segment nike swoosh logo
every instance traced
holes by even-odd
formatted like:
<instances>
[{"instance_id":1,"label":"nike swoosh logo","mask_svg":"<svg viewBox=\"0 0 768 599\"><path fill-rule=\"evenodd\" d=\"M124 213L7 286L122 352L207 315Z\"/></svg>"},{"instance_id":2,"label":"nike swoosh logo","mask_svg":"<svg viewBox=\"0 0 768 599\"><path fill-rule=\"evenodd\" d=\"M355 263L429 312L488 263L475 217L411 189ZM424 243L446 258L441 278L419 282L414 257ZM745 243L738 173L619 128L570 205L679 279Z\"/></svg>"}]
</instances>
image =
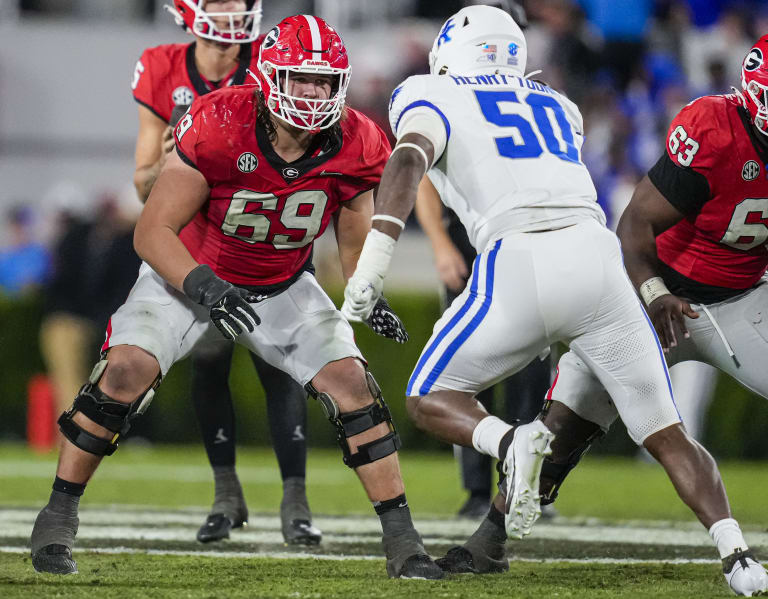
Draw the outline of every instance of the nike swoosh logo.
<instances>
[{"instance_id":1,"label":"nike swoosh logo","mask_svg":"<svg viewBox=\"0 0 768 599\"><path fill-rule=\"evenodd\" d=\"M322 172L321 170L320 176L343 176L343 173L337 172L328 172L324 170Z\"/></svg>"}]
</instances>

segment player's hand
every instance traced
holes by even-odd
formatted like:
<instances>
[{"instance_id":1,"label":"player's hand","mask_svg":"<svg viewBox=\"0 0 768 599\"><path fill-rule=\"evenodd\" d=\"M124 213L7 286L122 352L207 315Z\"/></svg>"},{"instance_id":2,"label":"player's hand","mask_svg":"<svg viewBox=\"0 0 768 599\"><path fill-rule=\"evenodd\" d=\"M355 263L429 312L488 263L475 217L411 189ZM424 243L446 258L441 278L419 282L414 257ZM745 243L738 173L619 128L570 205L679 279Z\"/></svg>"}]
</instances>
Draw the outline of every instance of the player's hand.
<instances>
[{"instance_id":1,"label":"player's hand","mask_svg":"<svg viewBox=\"0 0 768 599\"><path fill-rule=\"evenodd\" d=\"M162 145L162 150L161 155L159 161L161 169L164 164L167 156L174 148L175 144L175 140L173 136L173 128L169 126L164 130L161 141Z\"/></svg>"},{"instance_id":2,"label":"player's hand","mask_svg":"<svg viewBox=\"0 0 768 599\"><path fill-rule=\"evenodd\" d=\"M183 287L185 294L195 302L209 308L211 320L225 338L232 340L245 331L252 332L261 321L248 301L256 301L256 296L244 289L239 288L217 277L211 268L206 265L200 265L191 271L184 280Z\"/></svg>"},{"instance_id":3,"label":"player's hand","mask_svg":"<svg viewBox=\"0 0 768 599\"><path fill-rule=\"evenodd\" d=\"M401 320L394 312L384 297L380 297L373 309L369 317L365 322L375 333L384 337L391 339L401 344L406 342L409 338L406 330Z\"/></svg>"},{"instance_id":4,"label":"player's hand","mask_svg":"<svg viewBox=\"0 0 768 599\"><path fill-rule=\"evenodd\" d=\"M460 293L466 285L466 281L469 274L464 258L455 245L451 243L447 243L439 247L434 247L434 253L436 269L441 282L451 291L455 293Z\"/></svg>"},{"instance_id":5,"label":"player's hand","mask_svg":"<svg viewBox=\"0 0 768 599\"><path fill-rule=\"evenodd\" d=\"M685 324L685 317L698 318L699 314L693 310L688 302L672 294L665 294L652 301L647 311L658 335L663 351L668 352L670 348L678 346L678 334L688 339L690 335Z\"/></svg>"},{"instance_id":6,"label":"player's hand","mask_svg":"<svg viewBox=\"0 0 768 599\"><path fill-rule=\"evenodd\" d=\"M383 285L383 278L376 276L366 276L357 269L347 282L344 293L344 301L341 310L342 314L351 322L367 322L372 313L374 308L381 297Z\"/></svg>"}]
</instances>

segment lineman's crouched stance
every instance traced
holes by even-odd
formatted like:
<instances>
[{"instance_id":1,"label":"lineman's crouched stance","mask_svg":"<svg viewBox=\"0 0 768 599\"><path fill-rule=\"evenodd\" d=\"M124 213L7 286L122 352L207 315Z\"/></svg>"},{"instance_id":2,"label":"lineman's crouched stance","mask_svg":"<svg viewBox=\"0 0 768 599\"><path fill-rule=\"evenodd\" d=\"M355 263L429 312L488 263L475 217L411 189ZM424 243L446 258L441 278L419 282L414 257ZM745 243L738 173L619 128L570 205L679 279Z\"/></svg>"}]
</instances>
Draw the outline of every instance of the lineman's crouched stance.
<instances>
[{"instance_id":1,"label":"lineman's crouched stance","mask_svg":"<svg viewBox=\"0 0 768 599\"><path fill-rule=\"evenodd\" d=\"M172 364L186 356L197 345L225 333L303 383L312 396L318 399L333 423L348 466L355 469L381 520L389 576L440 578L443 573L427 555L410 517L396 453L401 444L376 382L364 367L351 328L309 273L303 272L295 281L265 297L257 297L218 278L207 265L194 268L184 281L185 295L174 289L145 263L126 303L113 315L102 358L70 408L59 420L64 439L50 501L37 517L31 539L33 567L40 572L63 574L78 572L71 554L78 526L78 504L87 482L104 456L113 454L133 419L145 411L160 380Z\"/></svg>"}]
</instances>

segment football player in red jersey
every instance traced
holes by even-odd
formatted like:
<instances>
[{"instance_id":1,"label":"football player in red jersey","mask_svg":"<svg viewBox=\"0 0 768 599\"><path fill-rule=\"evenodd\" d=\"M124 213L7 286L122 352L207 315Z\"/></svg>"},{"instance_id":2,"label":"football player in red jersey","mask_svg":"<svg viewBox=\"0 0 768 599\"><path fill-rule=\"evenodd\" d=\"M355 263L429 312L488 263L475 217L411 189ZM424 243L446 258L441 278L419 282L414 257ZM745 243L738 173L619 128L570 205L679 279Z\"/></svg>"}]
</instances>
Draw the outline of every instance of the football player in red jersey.
<instances>
[{"instance_id":1,"label":"football player in red jersey","mask_svg":"<svg viewBox=\"0 0 768 599\"><path fill-rule=\"evenodd\" d=\"M168 153L173 149L172 128L194 99L220 88L252 82L246 71L256 71L260 42L261 0L217 1L175 0L173 7L167 6L182 27L197 38L190 44L169 44L146 49L137 63L132 84L134 97L139 105L139 130L136 146L135 184L142 202L146 200ZM209 460L214 472L215 498L210 512L197 534L198 541L209 542L229 537L230 529L240 527L247 522L248 512L241 485L235 470L235 416L229 386L233 344L222 338L219 342L202 345L193 352L191 396ZM251 352L250 355L266 393L270 432L283 483L283 497L280 508L281 528L286 543L312 545L321 542L321 532L313 526L305 489L307 396L303 388L286 374ZM182 238L192 233L185 229L181 234Z\"/></svg>"},{"instance_id":2,"label":"football player in red jersey","mask_svg":"<svg viewBox=\"0 0 768 599\"><path fill-rule=\"evenodd\" d=\"M345 48L338 34L318 17L300 15L284 19L262 42L258 71L261 87L247 86L218 90L198 98L175 128L176 152L169 155L136 227L135 248L145 262L128 300L111 318L103 356L69 410L58 421L65 436L51 498L35 522L31 540L33 566L39 571L67 574L78 570L70 552L78 526L77 508L83 489L104 455L111 455L133 418L144 412L163 374L195 347L222 336L239 342L301 383L321 404L335 428L345 463L356 471L382 523L387 572L392 577L442 578L442 572L426 553L409 513L397 456L400 443L387 406L354 341L352 328L310 274L312 243L333 218L343 272L348 277L354 269L373 215L373 194L391 150L384 134L371 120L344 105L350 70ZM378 303L368 323L375 332L400 341L407 340L401 323L384 301ZM185 240L178 234L193 218L197 225Z\"/></svg>"},{"instance_id":3,"label":"football player in red jersey","mask_svg":"<svg viewBox=\"0 0 768 599\"><path fill-rule=\"evenodd\" d=\"M670 125L665 152L639 184L618 225L626 269L644 304L659 337L669 366L691 360L707 363L727 373L748 388L768 398L768 378L765 366L768 355L768 324L763 313L768 302L768 286L764 277L768 263L768 58L768 35L755 43L742 64L742 89L731 94L700 97L683 108ZM557 436L552 455L545 459L540 481L542 504L553 501L564 479L590 445L618 416L605 389L573 351L563 355L543 413L543 421ZM744 540L738 522L729 516L712 523L708 530L721 556L726 580L736 594L749 596L768 591L768 575ZM476 542L473 549L482 562L490 545L479 548ZM686 468L686 461L679 460L674 469ZM666 451L675 450L670 438Z\"/></svg>"}]
</instances>

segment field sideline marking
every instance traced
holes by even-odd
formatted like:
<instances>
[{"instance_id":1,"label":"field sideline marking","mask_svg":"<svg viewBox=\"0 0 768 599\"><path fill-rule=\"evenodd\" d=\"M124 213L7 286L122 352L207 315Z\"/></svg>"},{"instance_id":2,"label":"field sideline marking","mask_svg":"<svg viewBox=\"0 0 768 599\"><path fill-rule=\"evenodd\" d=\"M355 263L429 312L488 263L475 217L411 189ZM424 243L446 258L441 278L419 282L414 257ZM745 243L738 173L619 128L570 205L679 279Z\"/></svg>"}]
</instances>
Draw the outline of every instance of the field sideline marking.
<instances>
[{"instance_id":1,"label":"field sideline marking","mask_svg":"<svg viewBox=\"0 0 768 599\"><path fill-rule=\"evenodd\" d=\"M91 509L81 511L80 539L98 540L111 539L184 542L195 543L194 535L206 512L142 512L114 509ZM541 522L534 530L531 539L564 540L605 543L630 543L640 545L687 546L709 547L713 543L703 528L629 525L608 525L604 523L575 524L571 521ZM380 525L376 517L330 517L316 516L313 522L325 532L326 540L337 544L378 543L380 538ZM416 518L415 523L427 542L463 542L474 530L478 523L469 520L427 519ZM233 534L233 540L241 542L278 544L282 542L278 515L255 515L250 516L250 526ZM0 509L0 539L11 537L28 537L37 513L37 508ZM751 547L758 549L768 546L768 532L748 531L746 535Z\"/></svg>"},{"instance_id":2,"label":"field sideline marking","mask_svg":"<svg viewBox=\"0 0 768 599\"><path fill-rule=\"evenodd\" d=\"M122 547L113 548L83 548L78 550L78 554L94 553L107 555L132 554L162 555L188 557L236 558L241 559L258 559L262 558L283 559L308 559L332 561L352 561L356 560L365 561L384 560L384 556L378 555L351 555L329 554L294 552L232 552L141 549ZM540 563L608 564L632 565L675 564L721 564L720 560L712 559L690 558L657 559L609 558L516 558L511 562ZM25 554L29 552L28 548L5 546L0 546L0 553L17 554Z\"/></svg>"}]
</instances>

